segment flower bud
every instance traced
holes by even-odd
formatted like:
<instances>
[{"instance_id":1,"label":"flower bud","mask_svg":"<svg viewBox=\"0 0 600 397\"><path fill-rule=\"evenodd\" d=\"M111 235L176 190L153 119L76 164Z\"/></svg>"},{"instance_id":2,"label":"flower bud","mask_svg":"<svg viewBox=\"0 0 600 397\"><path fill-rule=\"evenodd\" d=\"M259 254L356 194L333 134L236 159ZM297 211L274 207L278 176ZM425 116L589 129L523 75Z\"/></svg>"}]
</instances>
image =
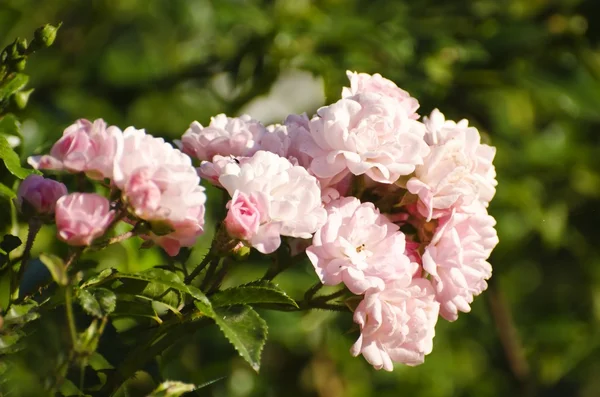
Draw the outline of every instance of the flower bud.
<instances>
[{"instance_id":1,"label":"flower bud","mask_svg":"<svg viewBox=\"0 0 600 397\"><path fill-rule=\"evenodd\" d=\"M34 42L32 42L32 46L35 42L36 46L36 50L38 48L48 47L52 45L56 37L57 32L61 25L60 23L57 27L47 24L37 29L34 33Z\"/></svg>"},{"instance_id":2,"label":"flower bud","mask_svg":"<svg viewBox=\"0 0 600 397\"><path fill-rule=\"evenodd\" d=\"M20 109L24 109L26 106L28 102L30 96L34 89L30 89L25 91L20 91L16 93L12 97L14 101L16 106Z\"/></svg>"},{"instance_id":3,"label":"flower bud","mask_svg":"<svg viewBox=\"0 0 600 397\"><path fill-rule=\"evenodd\" d=\"M229 210L225 219L224 224L230 236L236 238L243 240L250 240L258 231L261 221L261 212L263 218L265 210L261 207L263 207L255 197L236 190L231 200L227 206Z\"/></svg>"},{"instance_id":4,"label":"flower bud","mask_svg":"<svg viewBox=\"0 0 600 397\"><path fill-rule=\"evenodd\" d=\"M68 193L65 185L59 182L36 175L29 175L21 184L18 190L15 203L18 209L27 216L40 215L48 215L54 213L57 200Z\"/></svg>"},{"instance_id":5,"label":"flower bud","mask_svg":"<svg viewBox=\"0 0 600 397\"><path fill-rule=\"evenodd\" d=\"M69 245L78 246L90 245L95 239L103 235L115 216L115 212L111 210L109 202L106 198L94 193L74 193L61 198L56 204L56 221L58 237Z\"/></svg>"}]
</instances>

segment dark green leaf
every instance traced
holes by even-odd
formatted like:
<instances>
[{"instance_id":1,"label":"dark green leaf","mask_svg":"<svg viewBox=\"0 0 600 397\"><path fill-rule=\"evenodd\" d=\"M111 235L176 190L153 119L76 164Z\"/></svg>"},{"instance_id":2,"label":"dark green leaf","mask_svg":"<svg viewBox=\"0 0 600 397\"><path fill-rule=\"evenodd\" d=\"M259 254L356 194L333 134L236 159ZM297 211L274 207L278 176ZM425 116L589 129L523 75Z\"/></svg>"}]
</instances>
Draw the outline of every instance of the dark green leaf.
<instances>
[{"instance_id":1,"label":"dark green leaf","mask_svg":"<svg viewBox=\"0 0 600 397\"><path fill-rule=\"evenodd\" d=\"M158 386L148 397L177 397L182 395L185 393L191 392L195 390L196 386L192 384L187 384L182 382L176 381L165 381Z\"/></svg>"},{"instance_id":2,"label":"dark green leaf","mask_svg":"<svg viewBox=\"0 0 600 397\"><path fill-rule=\"evenodd\" d=\"M16 194L12 189L1 183L0 184L0 196L8 199L11 200L16 197Z\"/></svg>"},{"instance_id":3,"label":"dark green leaf","mask_svg":"<svg viewBox=\"0 0 600 397\"><path fill-rule=\"evenodd\" d=\"M156 321L158 316L152 305L150 300L144 300L134 296L123 294L117 294L117 303L114 311L110 316L117 317L139 317L152 319Z\"/></svg>"},{"instance_id":4,"label":"dark green leaf","mask_svg":"<svg viewBox=\"0 0 600 397\"><path fill-rule=\"evenodd\" d=\"M0 100L6 99L11 95L20 90L28 83L29 77L26 75L20 73L16 73L9 76L0 86Z\"/></svg>"},{"instance_id":5,"label":"dark green leaf","mask_svg":"<svg viewBox=\"0 0 600 397\"><path fill-rule=\"evenodd\" d=\"M93 316L101 318L113 312L116 306L116 297L115 293L107 289L101 288L90 288L88 289L80 289L77 296L79 303L86 312Z\"/></svg>"},{"instance_id":6,"label":"dark green leaf","mask_svg":"<svg viewBox=\"0 0 600 397\"><path fill-rule=\"evenodd\" d=\"M11 148L8 142L4 136L0 135L0 156L9 172L18 178L23 179L32 174L41 174L37 171L32 169L26 169L21 166L19 157L15 151Z\"/></svg>"},{"instance_id":7,"label":"dark green leaf","mask_svg":"<svg viewBox=\"0 0 600 397\"><path fill-rule=\"evenodd\" d=\"M214 319L217 324L226 337L239 353L251 366L254 370L258 372L260 367L260 359L262 350L266 341L267 333L267 329L266 322L250 306L244 305L237 305L233 306L214 308Z\"/></svg>"},{"instance_id":8,"label":"dark green leaf","mask_svg":"<svg viewBox=\"0 0 600 397\"><path fill-rule=\"evenodd\" d=\"M3 238L3 240L0 244L0 249L2 249L7 254L19 247L22 243L21 239L18 237L10 234L6 234Z\"/></svg>"},{"instance_id":9,"label":"dark green leaf","mask_svg":"<svg viewBox=\"0 0 600 397\"><path fill-rule=\"evenodd\" d=\"M268 281L259 281L254 283L246 284L220 291L211 296L211 304L215 307L239 304L249 304L272 303L290 305L294 307L298 307L295 301L288 296L285 292L276 285Z\"/></svg>"},{"instance_id":10,"label":"dark green leaf","mask_svg":"<svg viewBox=\"0 0 600 397\"><path fill-rule=\"evenodd\" d=\"M210 306L209 302L205 295L197 288L185 285L179 276L175 273L162 269L151 269L147 271L139 273L116 273L113 278L139 280L160 285L164 288L166 287L188 294L197 300L204 302Z\"/></svg>"},{"instance_id":11,"label":"dark green leaf","mask_svg":"<svg viewBox=\"0 0 600 397\"><path fill-rule=\"evenodd\" d=\"M63 286L68 284L68 278L65 267L64 263L60 257L50 254L41 254L39 260L46 266L50 272L54 281L58 284Z\"/></svg>"}]
</instances>

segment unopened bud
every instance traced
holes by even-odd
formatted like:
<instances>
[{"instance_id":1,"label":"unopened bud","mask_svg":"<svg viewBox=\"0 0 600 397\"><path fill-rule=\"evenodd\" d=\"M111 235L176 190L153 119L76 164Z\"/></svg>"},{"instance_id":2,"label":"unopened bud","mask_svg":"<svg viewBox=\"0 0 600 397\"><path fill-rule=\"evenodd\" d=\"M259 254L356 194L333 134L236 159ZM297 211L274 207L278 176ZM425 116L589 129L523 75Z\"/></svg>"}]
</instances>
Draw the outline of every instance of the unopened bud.
<instances>
[{"instance_id":1,"label":"unopened bud","mask_svg":"<svg viewBox=\"0 0 600 397\"><path fill-rule=\"evenodd\" d=\"M30 96L34 89L28 89L30 90L22 91L18 92L13 95L13 99L17 108L21 109L25 108L28 102Z\"/></svg>"},{"instance_id":2,"label":"unopened bud","mask_svg":"<svg viewBox=\"0 0 600 397\"><path fill-rule=\"evenodd\" d=\"M34 33L34 42L32 42L32 46L35 43L36 50L38 48L48 47L52 45L55 40L57 32L61 25L60 24L56 27L49 24L47 24L37 29Z\"/></svg>"},{"instance_id":3,"label":"unopened bud","mask_svg":"<svg viewBox=\"0 0 600 397\"><path fill-rule=\"evenodd\" d=\"M239 261L243 261L247 259L250 254L251 250L252 249L244 244L245 243L240 242L232 249L232 255L235 260Z\"/></svg>"},{"instance_id":4,"label":"unopened bud","mask_svg":"<svg viewBox=\"0 0 600 397\"><path fill-rule=\"evenodd\" d=\"M22 56L19 57L14 59L10 62L10 65L13 71L15 71L20 72L24 70L26 65L26 58Z\"/></svg>"}]
</instances>

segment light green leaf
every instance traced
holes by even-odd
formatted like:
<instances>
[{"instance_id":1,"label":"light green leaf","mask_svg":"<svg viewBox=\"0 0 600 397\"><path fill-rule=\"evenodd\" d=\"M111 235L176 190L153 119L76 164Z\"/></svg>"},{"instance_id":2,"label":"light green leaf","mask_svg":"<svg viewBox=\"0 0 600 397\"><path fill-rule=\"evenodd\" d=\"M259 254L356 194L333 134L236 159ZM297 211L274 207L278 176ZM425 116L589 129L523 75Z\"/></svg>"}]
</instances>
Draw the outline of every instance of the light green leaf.
<instances>
[{"instance_id":1,"label":"light green leaf","mask_svg":"<svg viewBox=\"0 0 600 397\"><path fill-rule=\"evenodd\" d=\"M116 272L116 270L111 268L108 268L103 270L98 274L96 275L91 277L87 280L81 285L81 288L85 288L93 285L101 283L103 281L114 273Z\"/></svg>"},{"instance_id":2,"label":"light green leaf","mask_svg":"<svg viewBox=\"0 0 600 397\"><path fill-rule=\"evenodd\" d=\"M9 76L0 86L0 100L6 99L6 98L22 89L28 82L29 78L26 74L16 73Z\"/></svg>"},{"instance_id":3,"label":"light green leaf","mask_svg":"<svg viewBox=\"0 0 600 397\"><path fill-rule=\"evenodd\" d=\"M214 319L217 324L226 337L239 353L251 366L258 373L260 366L260 359L267 335L267 326L265 321L249 305L237 305L233 306L214 308Z\"/></svg>"},{"instance_id":4,"label":"light green leaf","mask_svg":"<svg viewBox=\"0 0 600 397\"><path fill-rule=\"evenodd\" d=\"M11 189L5 185L1 183L0 184L0 196L7 198L9 200L11 200L16 197L16 193Z\"/></svg>"},{"instance_id":5,"label":"light green leaf","mask_svg":"<svg viewBox=\"0 0 600 397\"><path fill-rule=\"evenodd\" d=\"M61 383L60 392L61 395L66 397L75 396L84 396L85 394L79 390L79 389L73 382L68 379L64 379L62 385Z\"/></svg>"},{"instance_id":6,"label":"light green leaf","mask_svg":"<svg viewBox=\"0 0 600 397\"><path fill-rule=\"evenodd\" d=\"M11 148L8 142L4 136L0 135L0 156L9 172L18 178L23 179L32 174L42 174L36 170L30 169L26 169L21 166L19 157L15 151Z\"/></svg>"},{"instance_id":7,"label":"light green leaf","mask_svg":"<svg viewBox=\"0 0 600 397\"><path fill-rule=\"evenodd\" d=\"M191 392L196 390L196 386L192 384L187 384L182 382L176 381L165 381L158 386L148 397L176 397L180 396L185 393Z\"/></svg>"},{"instance_id":8,"label":"light green leaf","mask_svg":"<svg viewBox=\"0 0 600 397\"><path fill-rule=\"evenodd\" d=\"M297 308L297 303L284 292L281 288L269 281L259 281L252 283L246 284L220 291L211 296L211 304L216 307L239 304L251 304L270 303L290 305Z\"/></svg>"},{"instance_id":9,"label":"light green leaf","mask_svg":"<svg viewBox=\"0 0 600 397\"><path fill-rule=\"evenodd\" d=\"M50 272L54 281L58 284L63 286L68 284L68 278L63 260L57 256L50 254L41 254L39 260L46 266Z\"/></svg>"},{"instance_id":10,"label":"light green leaf","mask_svg":"<svg viewBox=\"0 0 600 397\"><path fill-rule=\"evenodd\" d=\"M0 134L3 134L11 136L16 136L22 139L22 135L20 129L20 123L14 114L5 114L0 120Z\"/></svg>"},{"instance_id":11,"label":"light green leaf","mask_svg":"<svg viewBox=\"0 0 600 397\"><path fill-rule=\"evenodd\" d=\"M39 313L33 309L38 308L38 303L32 300L29 300L24 303L20 304L13 304L10 308L6 313L4 317L4 323L6 326L16 324L23 324L27 322L31 321L39 317Z\"/></svg>"}]
</instances>

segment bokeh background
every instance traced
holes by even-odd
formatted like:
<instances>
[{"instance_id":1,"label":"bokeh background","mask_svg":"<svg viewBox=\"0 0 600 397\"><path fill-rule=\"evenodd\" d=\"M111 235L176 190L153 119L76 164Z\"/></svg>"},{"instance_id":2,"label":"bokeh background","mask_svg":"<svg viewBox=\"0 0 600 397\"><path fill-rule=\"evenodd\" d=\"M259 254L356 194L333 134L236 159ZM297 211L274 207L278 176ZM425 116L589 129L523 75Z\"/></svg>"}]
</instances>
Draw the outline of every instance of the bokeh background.
<instances>
[{"instance_id":1,"label":"bokeh background","mask_svg":"<svg viewBox=\"0 0 600 397\"><path fill-rule=\"evenodd\" d=\"M132 125L169 140L179 138L193 119L206 124L212 115L248 113L266 123L279 122L288 112L314 112L318 107L337 100L346 81L345 70L383 74L420 100L422 115L437 107L450 119L468 118L497 149L498 191L489 211L497 218L500 243L490 259L495 271L489 290L474 301L472 314L463 314L455 324L439 320L433 353L417 368L398 366L393 373L376 372L361 358L352 358L348 351L356 336L350 316L326 312L298 313L264 313L270 329L261 372L257 376L215 330L203 331L179 342L158 361L164 377L198 383L224 377L196 394L218 396L433 396L600 396L600 75L600 0L165 0L0 0L0 43L2 47L17 36L28 37L41 24L64 22L54 46L33 56L26 67L35 90L22 117L25 137L22 157L46 150L75 118L102 118L123 128ZM100 265L137 271L166 261L158 250L139 251L139 241L113 248ZM275 279L293 295L300 293L316 280L308 265ZM240 267L230 284L261 275L265 268L259 263ZM61 252L51 230L45 230L35 249ZM197 261L210 237L211 230L189 259ZM140 391L153 381L141 373L135 381Z\"/></svg>"}]
</instances>

